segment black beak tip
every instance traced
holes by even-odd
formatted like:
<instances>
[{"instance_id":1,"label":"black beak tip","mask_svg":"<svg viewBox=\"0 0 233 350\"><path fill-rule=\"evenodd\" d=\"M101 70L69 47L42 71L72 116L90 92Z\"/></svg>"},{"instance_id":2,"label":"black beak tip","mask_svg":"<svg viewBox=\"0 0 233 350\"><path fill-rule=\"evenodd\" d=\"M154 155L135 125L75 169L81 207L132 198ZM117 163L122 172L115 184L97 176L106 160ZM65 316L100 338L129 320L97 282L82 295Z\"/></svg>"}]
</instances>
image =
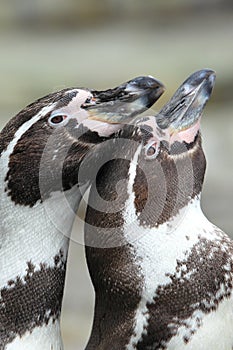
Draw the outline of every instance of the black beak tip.
<instances>
[{"instance_id":1,"label":"black beak tip","mask_svg":"<svg viewBox=\"0 0 233 350\"><path fill-rule=\"evenodd\" d=\"M205 81L209 84L212 89L213 86L215 81L216 75L216 74L213 70L209 69L204 69L197 71L190 75L184 83L184 86L188 87L189 86L194 88L200 85Z\"/></svg>"},{"instance_id":2,"label":"black beak tip","mask_svg":"<svg viewBox=\"0 0 233 350\"><path fill-rule=\"evenodd\" d=\"M150 90L159 89L163 92L165 89L164 85L158 80L151 76L141 76L131 80L127 83L126 90L128 89L141 90Z\"/></svg>"},{"instance_id":3,"label":"black beak tip","mask_svg":"<svg viewBox=\"0 0 233 350\"><path fill-rule=\"evenodd\" d=\"M216 76L215 72L210 69L202 69L191 74L178 89L173 96L169 102L162 108L160 112L156 118L158 125L163 129L167 128L170 124L175 129L179 130L181 128L186 127L191 125L200 117L203 110L205 106L211 95L213 89Z\"/></svg>"}]
</instances>

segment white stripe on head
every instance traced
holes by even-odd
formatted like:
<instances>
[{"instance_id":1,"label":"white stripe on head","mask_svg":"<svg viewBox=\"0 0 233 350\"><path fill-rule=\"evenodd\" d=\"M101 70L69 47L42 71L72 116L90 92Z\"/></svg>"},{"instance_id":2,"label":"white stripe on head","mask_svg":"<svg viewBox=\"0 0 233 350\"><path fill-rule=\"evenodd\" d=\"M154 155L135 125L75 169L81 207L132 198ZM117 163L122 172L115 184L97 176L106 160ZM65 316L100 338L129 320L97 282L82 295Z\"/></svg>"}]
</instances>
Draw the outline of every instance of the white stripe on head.
<instances>
[{"instance_id":1,"label":"white stripe on head","mask_svg":"<svg viewBox=\"0 0 233 350\"><path fill-rule=\"evenodd\" d=\"M65 94L69 94L73 91L77 91L77 95L74 97L72 99L67 105L57 109L56 112L59 113L64 114L68 114L70 118L76 118L79 124L89 116L89 112L83 108L80 107L85 103L85 102L88 98L92 98L92 96L91 92L86 90L80 89L73 89L75 90L70 90Z\"/></svg>"},{"instance_id":2,"label":"white stripe on head","mask_svg":"<svg viewBox=\"0 0 233 350\"><path fill-rule=\"evenodd\" d=\"M131 162L130 163L129 172L128 187L127 185L128 198L125 204L124 214L124 218L125 226L127 227L132 225L137 222L137 217L135 203L135 193L133 189L133 187L135 180L137 172L138 160L140 153L142 149L142 145L140 144L137 149Z\"/></svg>"},{"instance_id":3,"label":"white stripe on head","mask_svg":"<svg viewBox=\"0 0 233 350\"><path fill-rule=\"evenodd\" d=\"M19 140L23 135L25 133L30 129L33 124L34 124L41 119L40 118L50 112L56 105L56 103L54 103L50 105L45 107L38 113L33 117L20 126L20 127L16 132L13 139L9 144L6 150L2 153L1 158L1 169L6 169L6 173L4 174L3 173L3 177L2 181L4 181L5 177L5 176L8 171L8 165L10 156L13 152L14 148Z\"/></svg>"}]
</instances>

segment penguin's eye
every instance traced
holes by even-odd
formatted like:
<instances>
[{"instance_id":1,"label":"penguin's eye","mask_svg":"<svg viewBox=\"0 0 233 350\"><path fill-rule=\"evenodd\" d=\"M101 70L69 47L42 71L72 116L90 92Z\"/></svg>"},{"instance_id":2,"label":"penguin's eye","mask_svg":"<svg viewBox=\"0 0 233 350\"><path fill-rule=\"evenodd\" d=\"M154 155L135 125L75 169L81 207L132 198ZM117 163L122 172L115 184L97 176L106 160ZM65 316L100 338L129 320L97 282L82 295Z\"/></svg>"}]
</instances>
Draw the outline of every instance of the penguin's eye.
<instances>
[{"instance_id":1,"label":"penguin's eye","mask_svg":"<svg viewBox=\"0 0 233 350\"><path fill-rule=\"evenodd\" d=\"M145 154L147 159L154 159L158 156L160 143L159 141L157 142L153 140L153 141L150 142L145 148Z\"/></svg>"},{"instance_id":2,"label":"penguin's eye","mask_svg":"<svg viewBox=\"0 0 233 350\"><path fill-rule=\"evenodd\" d=\"M52 115L48 118L50 119L48 120L50 125L55 126L61 124L67 117L67 115L58 114L56 115Z\"/></svg>"},{"instance_id":3,"label":"penguin's eye","mask_svg":"<svg viewBox=\"0 0 233 350\"><path fill-rule=\"evenodd\" d=\"M96 100L93 96L89 96L81 106L83 109L84 107L84 109L93 105L95 105Z\"/></svg>"},{"instance_id":4,"label":"penguin's eye","mask_svg":"<svg viewBox=\"0 0 233 350\"><path fill-rule=\"evenodd\" d=\"M85 100L85 104L87 104L91 103L92 99L93 98L89 97Z\"/></svg>"}]
</instances>

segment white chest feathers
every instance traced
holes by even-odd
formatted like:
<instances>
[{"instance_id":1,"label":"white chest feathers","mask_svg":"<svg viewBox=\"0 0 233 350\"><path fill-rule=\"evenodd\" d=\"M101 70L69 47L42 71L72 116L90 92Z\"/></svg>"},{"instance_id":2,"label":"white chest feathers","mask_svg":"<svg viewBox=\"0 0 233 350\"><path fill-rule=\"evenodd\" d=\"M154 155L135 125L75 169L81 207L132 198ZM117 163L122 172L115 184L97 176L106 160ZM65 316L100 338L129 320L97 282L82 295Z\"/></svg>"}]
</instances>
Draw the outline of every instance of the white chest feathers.
<instances>
[{"instance_id":1,"label":"white chest feathers","mask_svg":"<svg viewBox=\"0 0 233 350\"><path fill-rule=\"evenodd\" d=\"M137 221L136 217L125 225L124 235L130 244L132 259L137 267L142 286L141 299L135 312L134 331L127 345L127 350L133 350L139 343L141 348L157 350L157 349L182 350L219 349L232 350L233 342L232 324L233 319L232 304L232 272L233 248L230 239L207 220L200 209L199 198L196 198L186 207L181 210L178 215L168 222L161 225L157 228L150 228L144 227Z\"/></svg>"},{"instance_id":2,"label":"white chest feathers","mask_svg":"<svg viewBox=\"0 0 233 350\"><path fill-rule=\"evenodd\" d=\"M6 346L6 350L63 350L63 346L60 329L60 322L57 320L53 322L51 319L48 324L41 327L34 328L33 332L26 332L22 337L18 336L15 338L13 342Z\"/></svg>"}]
</instances>

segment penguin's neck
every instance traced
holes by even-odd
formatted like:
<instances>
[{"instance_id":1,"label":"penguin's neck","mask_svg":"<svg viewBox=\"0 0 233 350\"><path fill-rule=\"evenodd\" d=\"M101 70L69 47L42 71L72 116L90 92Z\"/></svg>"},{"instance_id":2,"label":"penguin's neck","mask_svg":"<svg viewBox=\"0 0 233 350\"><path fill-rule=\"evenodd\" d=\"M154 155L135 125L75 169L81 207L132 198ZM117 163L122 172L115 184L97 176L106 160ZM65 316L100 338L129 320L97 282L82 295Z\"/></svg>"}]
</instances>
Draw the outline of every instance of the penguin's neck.
<instances>
[{"instance_id":1,"label":"penguin's neck","mask_svg":"<svg viewBox=\"0 0 233 350\"><path fill-rule=\"evenodd\" d=\"M0 311L1 328L0 333L0 343L4 346L0 349L48 349L58 350L62 349L62 342L60 332L60 316L63 294L70 234L75 216L81 197L79 189L75 187L68 191L54 193L43 202L39 201L33 207L16 205L2 187L0 199L1 208L0 215L0 264L1 268L0 282L1 302L3 306Z\"/></svg>"},{"instance_id":2,"label":"penguin's neck","mask_svg":"<svg viewBox=\"0 0 233 350\"><path fill-rule=\"evenodd\" d=\"M185 226L190 229L190 222L195 223L202 221L201 219L206 220L202 211L200 202L201 194L201 185L196 186L193 179L190 185L184 170L181 173L181 179L175 186L169 178L165 181L160 182L163 189L164 182L167 187L167 193L164 187L165 196L161 191L160 185L156 185L154 176L146 178L140 175L140 173L137 169L137 160L140 152L136 152L128 170L127 196L122 213L123 214L124 230L126 237L129 231L134 240L132 233L137 236L141 231L143 236L146 230L152 230L155 232L167 234L176 231L185 230ZM157 176L159 179L159 172ZM140 151L140 147L137 149Z\"/></svg>"},{"instance_id":3,"label":"penguin's neck","mask_svg":"<svg viewBox=\"0 0 233 350\"><path fill-rule=\"evenodd\" d=\"M139 239L153 231L153 235L155 242L158 238L158 235L177 235L177 237L182 234L186 235L191 234L198 235L202 231L205 226L209 228L210 224L208 220L204 214L201 207L201 203L200 199L201 195L199 194L194 198L189 201L187 205L181 208L175 215L170 217L170 219L163 223L157 226L152 226L145 221L140 221L139 217L136 212L135 208L132 203L130 203L130 195L128 200L125 204L125 207L123 211L124 225L123 231L126 239L129 243ZM131 198L131 201L135 200Z\"/></svg>"}]
</instances>

